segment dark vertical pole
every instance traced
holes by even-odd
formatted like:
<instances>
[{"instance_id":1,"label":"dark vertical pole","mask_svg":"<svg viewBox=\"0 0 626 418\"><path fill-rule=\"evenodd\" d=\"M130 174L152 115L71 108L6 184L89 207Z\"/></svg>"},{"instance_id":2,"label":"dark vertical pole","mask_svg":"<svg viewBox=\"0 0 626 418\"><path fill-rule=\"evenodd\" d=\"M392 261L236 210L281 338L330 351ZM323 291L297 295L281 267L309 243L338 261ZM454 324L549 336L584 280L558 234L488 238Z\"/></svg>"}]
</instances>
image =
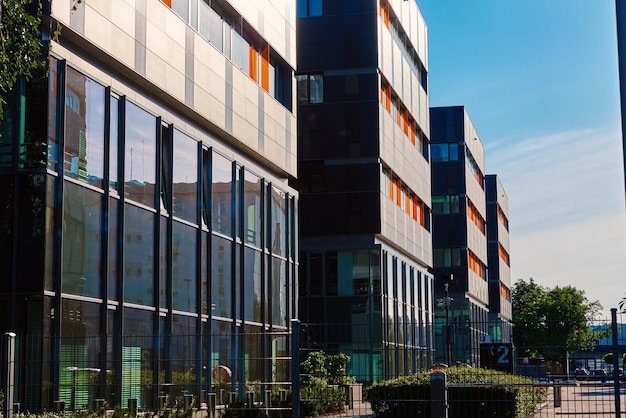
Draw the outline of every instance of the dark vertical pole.
<instances>
[{"instance_id":1,"label":"dark vertical pole","mask_svg":"<svg viewBox=\"0 0 626 418\"><path fill-rule=\"evenodd\" d=\"M448 418L447 391L447 385L446 374L442 372L435 372L431 374L431 393L430 397L431 403L431 418Z\"/></svg>"},{"instance_id":2,"label":"dark vertical pole","mask_svg":"<svg viewBox=\"0 0 626 418\"><path fill-rule=\"evenodd\" d=\"M620 86L621 118L621 122L623 149L624 179L624 184L626 187L626 0L616 0L616 24L617 28L618 60L618 71Z\"/></svg>"},{"instance_id":3,"label":"dark vertical pole","mask_svg":"<svg viewBox=\"0 0 626 418\"><path fill-rule=\"evenodd\" d=\"M292 405L292 418L300 418L300 384L299 380L300 370L300 321L297 319L291 319L292 339L292 344L291 348L292 352Z\"/></svg>"},{"instance_id":4,"label":"dark vertical pole","mask_svg":"<svg viewBox=\"0 0 626 418\"><path fill-rule=\"evenodd\" d=\"M3 373L0 380L2 384L0 387L4 393L4 400L2 413L4 418L12 418L13 414L13 410L14 388L15 384L14 379L15 343L16 333L8 332L3 335L0 347L2 348L2 369Z\"/></svg>"},{"instance_id":5,"label":"dark vertical pole","mask_svg":"<svg viewBox=\"0 0 626 418\"><path fill-rule=\"evenodd\" d=\"M611 326L613 349L613 376L614 390L615 412L615 417L620 418L621 416L620 384L619 375L618 377L619 361L621 354L619 351L618 338L617 315L617 309L612 307L611 312Z\"/></svg>"}]
</instances>

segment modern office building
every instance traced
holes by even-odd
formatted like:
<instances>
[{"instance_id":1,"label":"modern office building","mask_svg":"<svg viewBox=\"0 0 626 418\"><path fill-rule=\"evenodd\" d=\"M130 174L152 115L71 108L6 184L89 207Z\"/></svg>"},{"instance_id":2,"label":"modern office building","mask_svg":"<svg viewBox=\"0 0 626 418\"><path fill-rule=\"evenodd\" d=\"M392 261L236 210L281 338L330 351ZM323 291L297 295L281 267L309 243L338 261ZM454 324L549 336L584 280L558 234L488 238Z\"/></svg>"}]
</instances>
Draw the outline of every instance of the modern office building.
<instances>
[{"instance_id":1,"label":"modern office building","mask_svg":"<svg viewBox=\"0 0 626 418\"><path fill-rule=\"evenodd\" d=\"M484 173L484 147L466 110L463 106L430 108L433 230L433 272L435 279L435 295L437 306L435 322L436 358L437 362L452 363L461 362L479 366L480 353L479 348L481 336L488 335L489 287L487 272L488 255L487 246L486 219L487 215Z\"/></svg>"},{"instance_id":2,"label":"modern office building","mask_svg":"<svg viewBox=\"0 0 626 418\"><path fill-rule=\"evenodd\" d=\"M491 343L512 343L512 313L510 259L509 219L508 202L508 196L497 175L490 174L485 176L486 206L487 250L488 267L487 271L489 290L489 335Z\"/></svg>"},{"instance_id":3,"label":"modern office building","mask_svg":"<svg viewBox=\"0 0 626 418\"><path fill-rule=\"evenodd\" d=\"M302 343L305 349L344 353L350 355L349 373L366 382L417 372L432 364L433 277L428 271L432 264L430 221L429 107L427 72L427 27L415 1L391 0L362 1L348 0L299 0L297 10L298 67L297 73L298 131L298 186L300 194L301 242L299 285L301 319L304 325Z\"/></svg>"},{"instance_id":4,"label":"modern office building","mask_svg":"<svg viewBox=\"0 0 626 418\"><path fill-rule=\"evenodd\" d=\"M297 193L289 184L297 170L295 79L296 48L295 1L189 0L86 1L56 0L43 2L43 40L50 43L48 70L28 82L21 80L10 97L0 140L0 332L17 332L16 400L26 410L52 410L54 401L64 401L66 409L78 408L98 398L126 408L128 398L136 399L139 409L156 407L158 395L206 392L260 390L275 382L289 381L289 322L297 316ZM59 26L58 40L50 35Z\"/></svg>"}]
</instances>

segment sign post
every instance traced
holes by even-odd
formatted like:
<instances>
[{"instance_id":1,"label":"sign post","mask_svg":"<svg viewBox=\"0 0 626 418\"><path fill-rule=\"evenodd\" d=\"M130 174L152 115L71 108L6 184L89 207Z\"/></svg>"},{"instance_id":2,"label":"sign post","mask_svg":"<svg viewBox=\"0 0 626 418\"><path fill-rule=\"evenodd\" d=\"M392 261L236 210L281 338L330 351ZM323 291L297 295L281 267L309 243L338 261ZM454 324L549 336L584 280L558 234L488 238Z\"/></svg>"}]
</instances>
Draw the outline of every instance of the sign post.
<instances>
[{"instance_id":1,"label":"sign post","mask_svg":"<svg viewBox=\"0 0 626 418\"><path fill-rule=\"evenodd\" d=\"M481 351L481 367L498 370L510 373L513 373L513 348L511 343L484 343L480 345Z\"/></svg>"}]
</instances>

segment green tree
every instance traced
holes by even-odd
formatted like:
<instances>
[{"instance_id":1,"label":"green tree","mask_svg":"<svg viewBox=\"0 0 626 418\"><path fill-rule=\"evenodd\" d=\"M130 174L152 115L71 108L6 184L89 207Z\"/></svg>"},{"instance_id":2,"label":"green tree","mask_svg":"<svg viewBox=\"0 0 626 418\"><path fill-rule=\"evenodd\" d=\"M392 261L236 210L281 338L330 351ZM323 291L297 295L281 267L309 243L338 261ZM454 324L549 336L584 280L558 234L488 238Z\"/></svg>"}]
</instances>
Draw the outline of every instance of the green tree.
<instances>
[{"instance_id":1,"label":"green tree","mask_svg":"<svg viewBox=\"0 0 626 418\"><path fill-rule=\"evenodd\" d=\"M12 89L19 77L22 76L29 81L39 70L46 68L47 50L43 42L40 29L42 8L40 0L0 0L0 122L3 118L3 112L8 92ZM73 0L72 7L74 11L83 0ZM58 35L58 30L52 34L55 39Z\"/></svg>"},{"instance_id":2,"label":"green tree","mask_svg":"<svg viewBox=\"0 0 626 418\"><path fill-rule=\"evenodd\" d=\"M6 104L6 97L20 76L24 76L28 81L37 70L45 67L45 54L43 54L40 27L40 19L41 7L39 3L33 0L0 0L0 121L2 118L4 105Z\"/></svg>"},{"instance_id":3,"label":"green tree","mask_svg":"<svg viewBox=\"0 0 626 418\"><path fill-rule=\"evenodd\" d=\"M585 292L570 286L549 288L538 285L532 278L527 282L520 279L514 286L512 292L512 301L514 332L514 341L518 350L524 355L533 357L540 353L546 359L560 364L566 368L569 351L585 349L592 349L596 341L604 336L604 332L593 331L590 326L590 321L597 317L602 307L598 301L590 301L586 298Z\"/></svg>"}]
</instances>

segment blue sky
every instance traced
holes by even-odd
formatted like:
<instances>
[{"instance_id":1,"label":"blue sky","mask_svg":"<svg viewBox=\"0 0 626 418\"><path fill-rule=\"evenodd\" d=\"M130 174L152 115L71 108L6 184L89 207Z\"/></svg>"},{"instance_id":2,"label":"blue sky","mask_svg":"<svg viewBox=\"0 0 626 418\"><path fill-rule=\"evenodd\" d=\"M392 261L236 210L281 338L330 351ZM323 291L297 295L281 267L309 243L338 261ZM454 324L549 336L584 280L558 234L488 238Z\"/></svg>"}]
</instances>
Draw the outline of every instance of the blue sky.
<instances>
[{"instance_id":1,"label":"blue sky","mask_svg":"<svg viewBox=\"0 0 626 418\"><path fill-rule=\"evenodd\" d=\"M548 287L571 285L585 292L589 300L597 300L604 306L604 316L626 295L626 212L620 126L619 95L614 0L416 0L429 28L429 90L431 106L465 105L485 147L486 174L498 174L509 197L512 279L530 279Z\"/></svg>"}]
</instances>

